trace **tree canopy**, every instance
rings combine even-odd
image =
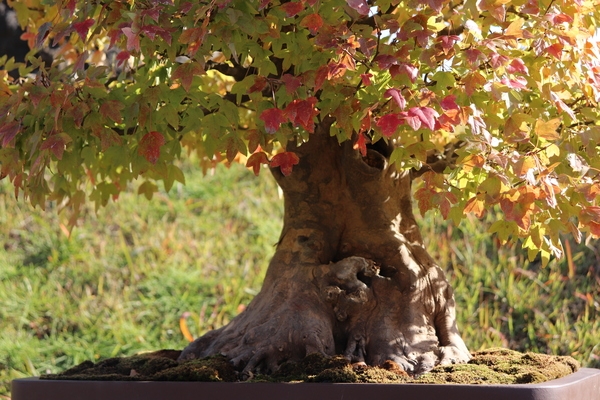
[[[114,198],[133,180],[142,180],[138,191],[151,198],[161,180],[166,190],[185,179],[175,161],[185,152],[197,153],[205,170],[220,162],[243,162],[257,174],[265,164],[287,175],[292,174],[299,159],[290,143],[309,141],[318,123],[334,120],[329,132],[341,142],[350,140],[365,157],[368,148],[382,139],[395,147],[388,160],[400,170],[410,170],[424,182],[414,193],[421,213],[438,208],[442,216],[457,222],[470,212],[479,218],[496,205],[505,215],[489,228],[503,241],[520,237],[532,257],[540,253],[544,262],[562,252],[560,233],[570,233],[580,241],[584,232],[600,237],[600,125],[600,54],[596,0],[384,0],[380,1],[354,0],[222,0],[200,1],[168,0],[10,0],[31,50],[27,65],[0,58],[0,176],[13,182],[16,194],[22,193],[32,204],[44,207],[46,200],[59,201],[72,211],[71,224],[75,223],[81,204],[91,200],[98,208]],[[55,61],[47,68],[34,54],[44,46],[55,46]],[[18,68],[21,78],[13,79],[7,72]]]

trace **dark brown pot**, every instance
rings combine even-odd
[[[156,400],[160,399],[195,400],[202,399],[221,400],[321,400],[357,400],[374,399],[378,400],[419,399],[467,400],[471,399],[494,400],[600,400],[600,369],[583,368],[569,376],[539,384],[489,385],[383,384],[274,383],[219,383],[185,382],[70,381],[42,380],[37,378],[17,379],[12,382],[12,400],[69,400],[74,399],[97,400]]]

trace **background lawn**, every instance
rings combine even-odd
[[[195,337],[226,323],[242,309],[258,291],[281,228],[282,204],[276,185],[266,170],[257,178],[241,166],[219,167],[214,175],[203,176],[200,170],[189,161],[180,165],[186,174],[187,184],[175,187],[170,193],[159,192],[149,202],[133,188],[96,214],[91,203],[69,238],[52,202],[45,212],[15,201],[11,186],[0,180],[0,375],[0,398],[8,398],[11,379],[63,370],[88,359],[92,360],[166,348],[183,348],[187,342],[180,329],[179,321],[182,314],[188,311],[187,326]],[[429,251],[450,276],[456,294],[459,325],[467,346],[473,350],[496,346],[573,356],[585,366],[600,367],[600,246],[597,241],[579,245],[570,242],[571,255],[542,269],[537,262],[530,263],[519,245],[500,248],[486,231],[487,222],[471,218],[456,228],[433,213],[428,213],[423,220],[422,229]]]

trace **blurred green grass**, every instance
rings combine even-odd
[[[165,348],[183,348],[187,343],[179,328],[179,317],[189,311],[188,326],[194,337],[226,323],[258,292],[281,228],[283,210],[275,183],[265,170],[258,179],[241,166],[219,167],[214,175],[202,176],[199,168],[186,161],[182,165],[188,184],[174,187],[170,193],[158,192],[151,201],[135,194],[135,187],[95,215],[92,205],[84,210],[80,223],[69,239],[62,228],[54,205],[50,204],[45,212],[15,201],[10,185],[0,181],[0,364],[0,398],[9,395],[10,379],[61,371],[85,360],[128,355]],[[431,213],[427,213],[421,227],[429,250],[447,272],[455,289],[460,329],[468,346],[473,350],[497,346],[548,353],[572,355],[587,366],[600,367],[600,246],[592,241],[589,247],[573,245],[572,258],[576,267],[570,270],[566,261],[552,262],[545,268],[529,262],[517,246],[499,248],[492,237],[484,231],[487,223],[471,218],[455,228]]]

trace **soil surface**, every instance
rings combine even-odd
[[[309,355],[303,361],[296,363],[289,362],[282,364],[277,372],[268,376],[261,375],[243,376],[222,356],[216,356],[179,363],[176,360],[181,351],[165,350],[123,358],[111,358],[95,363],[87,361],[59,374],[43,375],[41,379],[72,380],[178,381],[233,382],[244,380],[252,382],[323,382],[346,383],[381,383],[490,384],[539,383],[569,375],[579,369],[579,363],[571,357],[546,355],[534,353],[522,353],[506,349],[490,349],[474,353],[470,363],[434,367],[433,370],[418,377],[411,377],[392,361],[388,361],[381,367],[370,367],[362,365],[352,365],[345,358],[338,356],[329,358],[316,354]]]

